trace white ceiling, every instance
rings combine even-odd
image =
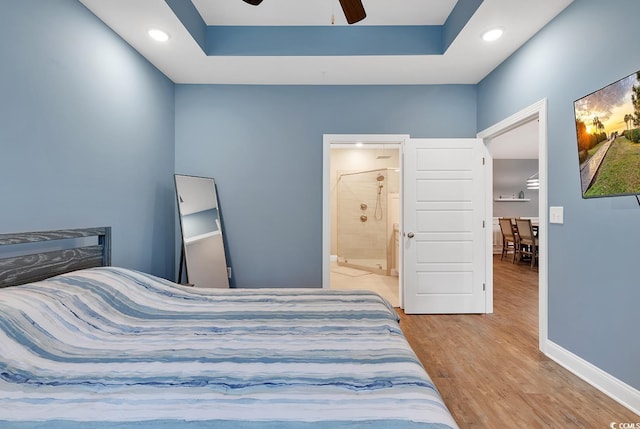
[[[331,16],[335,16],[335,25],[348,25],[341,8],[338,0],[265,0],[257,7],[248,4],[241,0],[192,0],[207,25],[274,25],[278,26],[301,25],[316,25],[325,26],[331,24]],[[358,25],[442,25],[450,14],[458,0],[362,0],[368,16]]]
[[[340,56],[262,56],[256,57],[234,56],[206,56],[164,0],[79,0],[89,9],[175,83],[226,84],[476,84],[574,0],[485,0],[444,55]],[[335,15],[336,25],[346,25],[338,0],[264,0],[260,6],[249,6],[241,0],[193,0],[194,4],[208,25],[330,25],[332,10]],[[362,0],[368,15],[365,20],[355,25],[442,25],[455,5],[456,0]],[[502,27],[506,33],[500,40],[490,45],[479,38],[484,31],[494,27]],[[169,42],[162,44],[149,39],[147,29],[158,26],[171,34]]]
[[[487,147],[494,161],[493,180],[494,190],[524,189],[527,179],[534,173],[538,171],[539,155],[539,126],[538,119],[534,119],[496,137],[487,142]],[[528,196],[537,191],[525,190]]]
[[[538,120],[534,119],[496,137],[490,140],[487,145],[493,159],[539,159],[538,124]]]

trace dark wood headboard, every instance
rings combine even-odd
[[[36,244],[27,246],[35,248],[32,253],[0,259],[0,288],[38,281],[57,275],[81,269],[111,265],[111,227],[74,229],[6,234],[0,234],[0,246],[24,245],[26,243],[35,243],[50,242],[58,240],[79,239],[87,237],[97,237],[98,241],[96,245],[71,246],[51,251],[39,251]]]

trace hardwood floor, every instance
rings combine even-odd
[[[612,422],[621,423],[625,422],[640,423],[640,416],[633,413],[543,355],[538,349],[538,281],[537,270],[531,270],[528,264],[513,264],[509,261],[500,261],[499,254],[494,260],[494,313],[482,315],[406,315],[399,309],[403,331],[439,390],[460,428],[609,428]]]

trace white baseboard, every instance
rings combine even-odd
[[[635,413],[640,415],[640,391],[630,386],[590,363],[569,351],[563,348],[551,341],[547,340],[545,353],[550,358],[574,374],[630,410]]]

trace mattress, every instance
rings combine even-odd
[[[437,390],[404,337],[394,310],[379,294],[363,291],[308,289],[194,289],[131,270],[105,267],[67,273],[44,281],[0,290],[0,428],[261,428],[453,428],[457,427]]]

